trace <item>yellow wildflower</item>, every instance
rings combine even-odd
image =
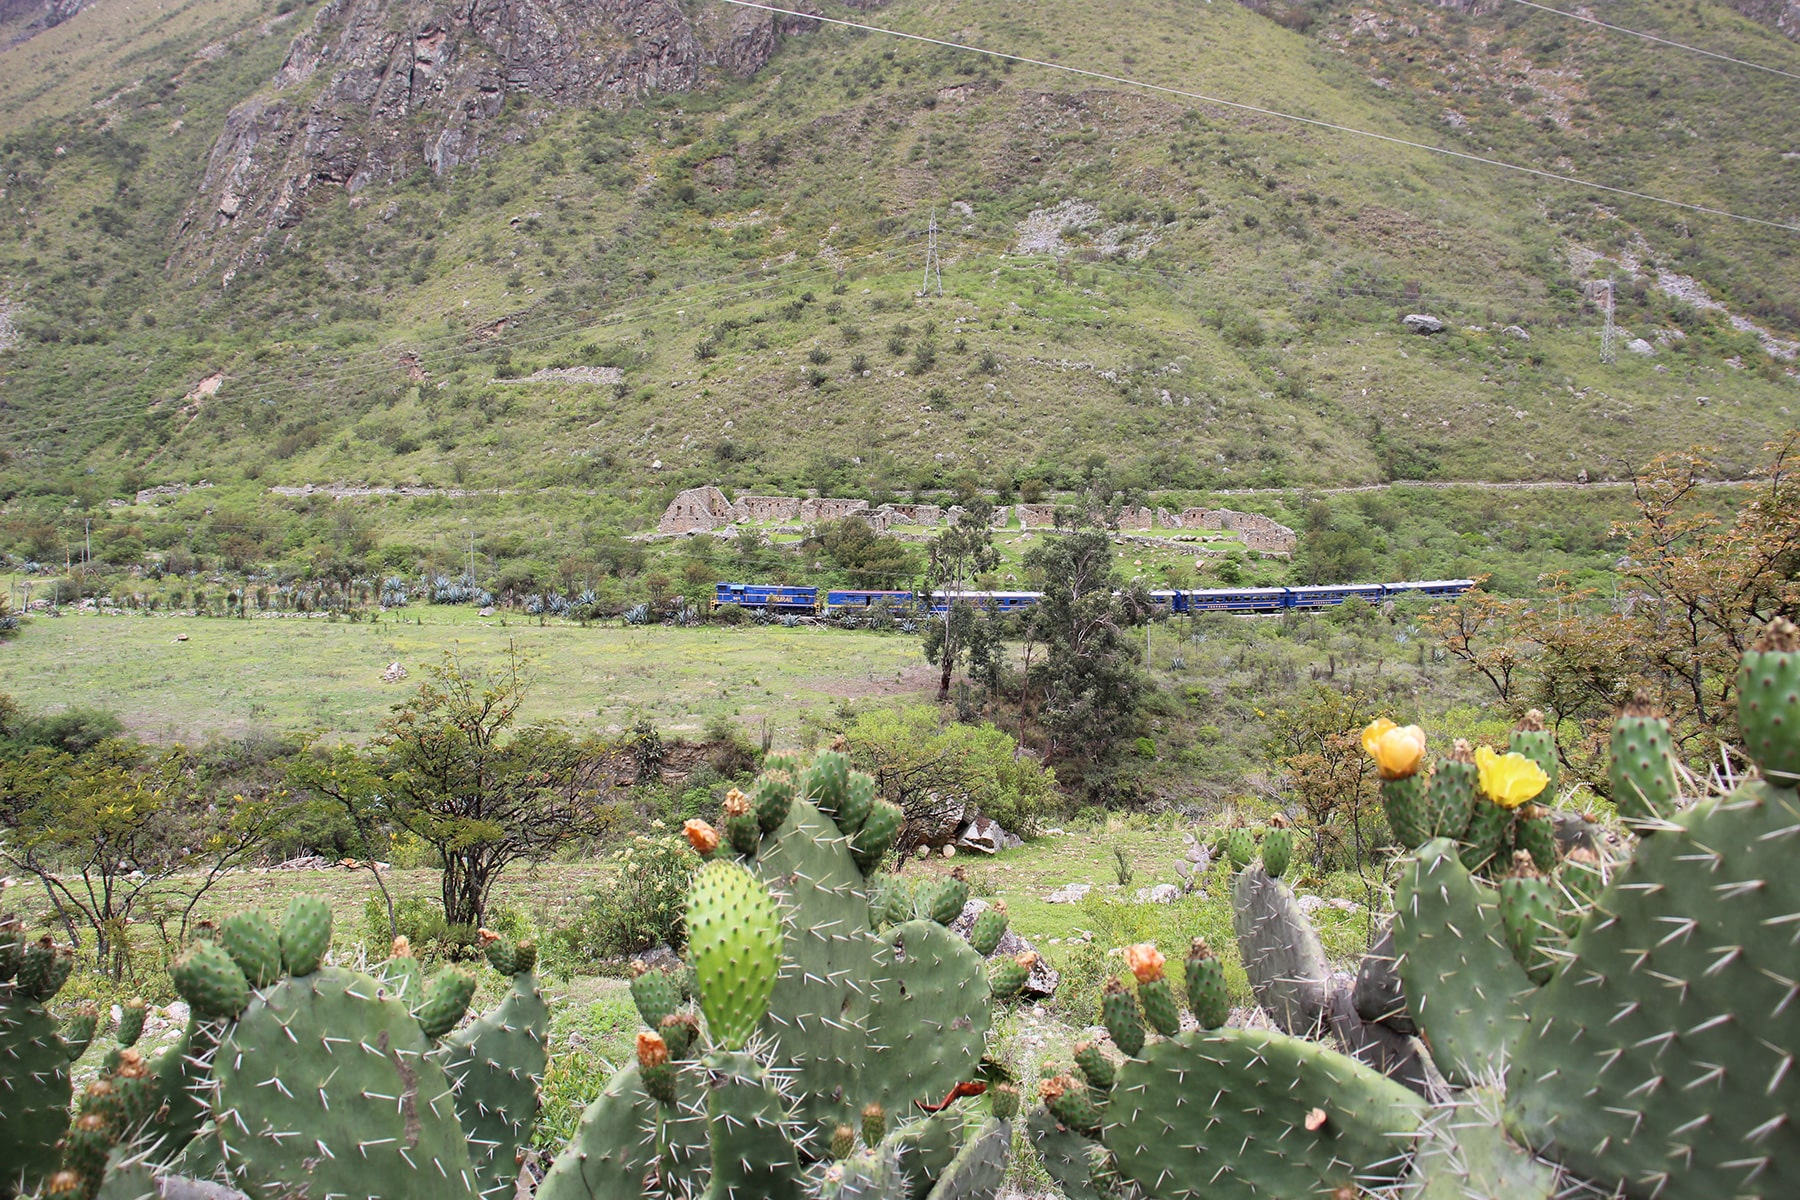
[[[1416,725],[1400,727],[1387,718],[1379,718],[1362,731],[1362,746],[1375,762],[1382,779],[1395,780],[1411,777],[1419,771],[1424,759],[1426,736],[1422,728]]]
[[[1480,789],[1490,800],[1510,810],[1536,798],[1548,784],[1548,776],[1538,764],[1516,751],[1500,755],[1488,746],[1476,748],[1475,755]]]

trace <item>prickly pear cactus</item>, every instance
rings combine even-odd
[[[970,1136],[956,1156],[939,1177],[926,1200],[986,1200],[996,1194],[1005,1178],[1012,1138],[1012,1122],[1005,1119],[989,1118]]]
[[[1295,896],[1288,885],[1255,863],[1241,872],[1234,882],[1234,921],[1241,957],[1257,1000],[1282,1031],[1299,1036],[1315,1034],[1326,1020],[1330,966],[1315,929],[1299,910]]]
[[[954,1109],[920,1119],[917,1108],[941,1105],[977,1073],[989,1022],[990,989],[982,954],[945,927],[963,911],[969,887],[961,876],[910,883],[874,872],[900,830],[897,815],[841,752],[832,749],[809,765],[774,757],[755,786],[727,797],[725,837],[705,822],[689,821],[685,834],[707,861],[695,877],[688,909],[689,949],[709,1038],[641,1036],[639,1062],[609,1084],[539,1188],[542,1200],[621,1200],[646,1193],[724,1198],[884,1194],[894,1176],[875,1167],[889,1152],[913,1200],[930,1195],[968,1142]],[[650,972],[633,981],[633,996],[646,1023],[668,1035],[687,1020],[670,980]],[[996,1137],[968,1156],[947,1199],[984,1197]],[[820,1161],[857,1124],[878,1143]],[[989,910],[977,936],[996,943],[1005,930],[1004,914]]]
[[[308,926],[292,930],[293,963],[317,968],[302,975],[276,975],[263,989],[250,988],[250,975],[267,978],[269,937],[260,925],[244,922],[234,943],[198,941],[171,967],[171,976],[196,1013],[227,1022],[212,1064],[213,1135],[231,1181],[250,1194],[283,1193],[305,1183],[318,1194],[386,1200],[423,1194],[474,1199],[478,1186],[448,1080],[418,1019],[374,977],[342,968],[317,965],[318,906],[298,903],[290,918]],[[274,956],[286,968],[277,934]],[[322,935],[329,940],[328,913]]]
[[[771,1064],[791,1076],[800,1115],[816,1139],[823,1140],[840,1124],[855,1124],[863,1106],[874,1101],[890,1114],[909,1112],[916,1101],[936,1101],[957,1084],[973,1077],[991,1018],[985,965],[973,946],[943,928],[960,914],[968,898],[968,883],[956,874],[910,887],[911,916],[878,933],[870,899],[871,883],[845,839],[850,832],[833,823],[827,812],[868,823],[878,810],[870,777],[851,770],[841,753],[827,750],[800,776],[801,786],[778,829],[764,837],[749,865],[782,907],[782,965],[760,1033],[774,1042]]]
[[[0,1197],[35,1187],[58,1164],[57,1142],[68,1125],[72,1090],[69,1073],[70,1061],[79,1054],[64,1039],[46,1006],[66,981],[73,967],[73,949],[55,946],[49,937],[27,943],[18,917],[0,918]]]
[[[1738,675],[1739,723],[1747,751],[1758,764],[1764,778],[1778,786],[1793,788],[1800,784],[1800,629],[1785,618],[1776,618],[1744,655]]]
[[[1426,842],[1403,867],[1395,894],[1395,942],[1399,971],[1414,1020],[1430,1047],[1436,1064],[1452,1082],[1464,1087],[1500,1076],[1529,1027],[1525,1004],[1533,985],[1509,949],[1494,890],[1472,878],[1460,860],[1457,845],[1445,837]]]
[[[693,877],[687,908],[688,950],[698,976],[701,1005],[714,1039],[728,1049],[741,1049],[766,1014],[780,965],[781,945],[780,917],[767,888],[740,864],[716,859],[704,865]]]
[[[1612,728],[1609,779],[1615,804],[1622,817],[1647,826],[1673,816],[1678,809],[1679,787],[1670,726],[1646,693],[1640,691],[1618,716]]]
[[[534,975],[536,951],[530,942],[514,944],[483,930],[488,962],[510,978],[509,990],[496,1008],[451,1035],[445,1042],[450,1051],[444,1065],[455,1092],[455,1106],[469,1141],[471,1159],[483,1197],[510,1197],[518,1175],[518,1154],[530,1145],[539,1109],[539,1088],[548,1064],[546,1045],[550,1014]]]
[[[1411,1143],[1427,1112],[1424,1100],[1362,1065],[1311,1042],[1268,1031],[1223,1029],[1188,1033],[1153,1045],[1121,1067],[1106,1110],[1104,1139],[1122,1171],[1157,1200],[1229,1200],[1233,1197],[1302,1197],[1404,1177]]]
[[[1572,961],[1546,985],[1533,1007],[1532,1035],[1520,1044],[1510,1080],[1508,1113],[1512,1129],[1534,1147],[1586,1176],[1623,1185],[1633,1194],[1668,1198],[1800,1196],[1800,1078],[1790,1066],[1800,1055],[1800,1013],[1792,971],[1774,964],[1800,961],[1800,799],[1794,791],[1755,780],[1658,826],[1608,887],[1570,945]]]

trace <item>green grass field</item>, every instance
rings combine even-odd
[[[709,717],[726,715],[754,736],[766,724],[779,744],[796,740],[805,714],[864,697],[914,697],[925,691],[928,672],[915,637],[817,628],[605,628],[477,618],[470,610],[425,607],[418,615],[352,623],[322,619],[65,616],[33,619],[19,637],[0,645],[0,681],[29,710],[92,705],[117,712],[133,733],[154,741],[195,741],[260,731],[324,731],[329,737],[357,741],[371,736],[392,707],[411,696],[424,671],[452,652],[466,664],[496,666],[511,645],[523,654],[535,678],[523,719],[561,721],[578,728],[601,730],[625,727],[643,715],[668,734],[698,734]],[[385,683],[382,672],[397,661],[410,673],[404,682]]]

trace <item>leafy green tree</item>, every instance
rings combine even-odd
[[[998,565],[1000,555],[992,543],[992,503],[978,496],[959,516],[955,524],[938,534],[930,543],[927,579],[929,589],[964,590],[979,575],[992,570]],[[952,677],[958,658],[964,654],[964,644],[958,637],[970,628],[967,620],[960,623],[954,618],[955,604],[947,605],[934,638],[928,637],[926,648],[929,660],[941,667],[938,701],[942,703],[949,698]]]
[[[518,651],[511,649],[497,671],[467,668],[451,653],[435,668],[414,696],[385,721],[377,744],[383,752],[385,817],[435,849],[442,867],[441,892],[447,922],[454,926],[478,926],[485,916],[493,884],[506,867],[519,860],[541,860],[574,839],[598,830],[609,815],[595,803],[591,775],[599,769],[574,738],[554,726],[536,725],[514,729],[529,686]]]
[[[1000,672],[1004,658],[1005,638],[1010,622],[1007,616],[962,600],[953,601],[942,620],[933,620],[925,625],[923,652],[928,662],[952,668],[960,657],[966,677],[987,695],[998,689]],[[941,687],[940,700],[947,693]]]
[[[863,713],[844,732],[856,767],[872,773],[883,796],[901,806],[909,821],[900,843],[903,851],[930,829],[942,825],[951,811],[972,804],[1011,832],[1030,835],[1039,819],[1054,809],[1057,799],[1055,773],[1021,752],[1016,740],[990,723],[972,724],[944,721],[939,709],[924,705],[886,708]]]
[[[254,858],[284,821],[290,803],[284,795],[218,797],[194,786],[193,757],[180,747],[155,755],[133,742],[111,738],[79,754],[43,745],[0,759],[0,860],[37,881],[73,944],[92,950],[95,964],[119,979],[129,973],[133,923],[179,921],[178,941],[185,936],[197,903],[228,871]]]
[[[1361,746],[1361,731],[1373,718],[1370,698],[1361,692],[1314,684],[1309,690],[1270,713],[1265,722],[1264,754],[1281,775],[1283,795],[1298,803],[1306,818],[1308,831],[1314,836],[1312,868],[1321,875],[1349,850],[1359,874],[1384,827],[1372,762]]]
[[[1774,616],[1800,617],[1800,431],[1766,447],[1767,460],[1738,491],[1736,510],[1724,516],[1709,508],[1702,486],[1718,472],[1700,453],[1658,456],[1635,478],[1636,517],[1613,530],[1628,539],[1618,586],[1610,591],[1582,587],[1564,574],[1547,576],[1539,596],[1508,601],[1478,590],[1437,611],[1434,624],[1447,652],[1491,686],[1499,702],[1514,713],[1536,706],[1555,724],[1559,753],[1572,774],[1607,794],[1606,741],[1613,713],[1643,687],[1669,715],[1680,752],[1689,765],[1703,773],[1737,737],[1736,666],[1749,643]]]
[[[386,820],[386,782],[376,763],[353,746],[338,746],[328,750],[307,745],[289,765],[289,780],[296,793],[309,798],[311,805],[347,820],[354,835],[354,850],[361,865],[370,871],[385,906],[390,940],[400,933],[395,903],[381,869],[381,861],[391,827]]]
[[[901,539],[878,534],[863,520],[853,516],[827,523],[820,527],[814,541],[852,587],[863,589],[894,589],[903,586],[917,571],[916,558],[911,548]]]
[[[1039,701],[1038,720],[1050,736],[1052,757],[1078,757],[1094,764],[1104,763],[1133,726],[1146,681],[1139,669],[1140,647],[1127,631],[1149,619],[1149,596],[1139,587],[1114,595],[1119,586],[1109,539],[1101,530],[1081,529],[1050,537],[1027,553],[1024,563],[1043,591],[1043,600],[1029,611],[1027,625],[1031,638],[1045,647],[1044,657],[1028,669],[1028,685]]]

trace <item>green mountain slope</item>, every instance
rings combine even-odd
[[[392,182],[314,186],[289,223],[259,242],[206,220],[218,141],[233,110],[285,100],[272,83],[298,30],[329,47],[361,7],[102,1],[0,54],[0,290],[13,345],[0,356],[0,495],[91,500],[177,480],[599,490],[651,511],[677,486],[846,492],[938,486],[967,470],[988,486],[1068,481],[1096,454],[1144,489],[1279,486],[1422,479],[1555,480],[1611,475],[1659,450],[1713,442],[1727,471],[1744,470],[1800,402],[1791,353],[1800,331],[1800,234],[1634,200],[1181,97],[834,26],[787,34],[755,75],[709,72],[697,90],[575,102],[512,90],[485,125],[479,155],[440,174],[415,164],[435,127],[424,109],[394,132]],[[1777,221],[1800,224],[1800,118],[1790,82],[1515,6],[1473,15],[1397,0],[1346,8],[1173,3],[900,2],[871,13],[829,6],[827,14],[1069,64]],[[1721,4],[1631,1],[1606,18],[1794,72],[1800,47]],[[1600,363],[1600,314],[1583,287],[1614,278],[1621,344],[1643,338],[1656,352]],[[942,291],[920,292],[932,213],[941,227]],[[1441,317],[1447,331],[1422,338],[1399,323],[1408,312]],[[698,30],[731,15],[712,3],[688,9]]]

